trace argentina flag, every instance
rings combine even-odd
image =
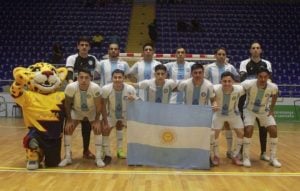
[[[127,126],[127,159],[128,165],[145,165],[163,167],[181,168],[188,169],[210,169],[209,158],[210,141],[212,114],[211,106],[163,104],[139,101],[135,101],[130,103],[129,104],[127,110],[128,117]]]

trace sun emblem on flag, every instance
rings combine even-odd
[[[162,145],[163,144],[169,144],[167,145],[173,144],[176,140],[177,136],[176,138],[176,134],[174,130],[170,129],[164,129],[163,131],[162,129],[160,136]]]

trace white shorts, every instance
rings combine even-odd
[[[268,113],[260,114],[255,113],[247,109],[244,109],[243,113],[244,115],[244,125],[247,126],[253,126],[255,124],[256,118],[258,118],[260,122],[260,125],[263,126],[267,127],[270,126],[276,126],[276,122],[273,116],[272,115],[268,116]]]
[[[241,115],[234,115],[226,116],[215,113],[214,113],[212,121],[212,128],[215,129],[222,129],[224,125],[225,122],[229,122],[228,123],[230,127],[230,128],[239,129],[245,128],[242,120],[240,116]]]
[[[71,117],[72,119],[82,121],[80,120],[88,119],[88,121],[94,121],[96,116],[96,112],[94,111],[85,112],[79,111],[71,110]]]

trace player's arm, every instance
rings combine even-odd
[[[269,108],[270,110],[268,116],[272,115],[273,117],[274,115],[275,105],[277,100],[278,94],[278,90],[277,93],[273,95],[272,96],[271,103]]]

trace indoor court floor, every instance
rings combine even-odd
[[[104,168],[97,168],[92,160],[82,159],[82,143],[81,132],[79,128],[76,129],[72,143],[73,163],[67,167],[61,168],[46,168],[33,171],[30,171],[25,168],[26,163],[25,151],[22,146],[22,139],[27,131],[23,126],[23,122],[21,118],[8,118],[0,117],[0,190],[6,191],[10,190],[23,191],[47,190],[64,191],[70,190],[75,191],[86,190],[90,191],[97,190],[106,191],[110,190],[117,191],[125,190],[132,191],[189,191],[229,190],[233,191],[237,190],[242,191],[282,191],[286,190],[293,191],[300,190],[300,123],[278,123],[279,144],[278,149],[278,156],[279,160],[282,164],[282,168],[275,168],[271,166],[266,162],[259,160],[259,144],[257,128],[252,139],[251,154],[252,167],[250,168],[235,166],[225,157],[226,147],[221,146],[220,151],[221,155],[221,162],[220,166],[211,168],[210,170],[193,170],[162,168],[143,166],[127,166],[126,159],[118,159],[114,154],[112,163]],[[116,152],[115,133],[113,130],[111,140],[112,150]],[[224,136],[221,136],[219,145],[226,145]],[[93,136],[91,136],[91,143],[90,148],[94,153]]]

